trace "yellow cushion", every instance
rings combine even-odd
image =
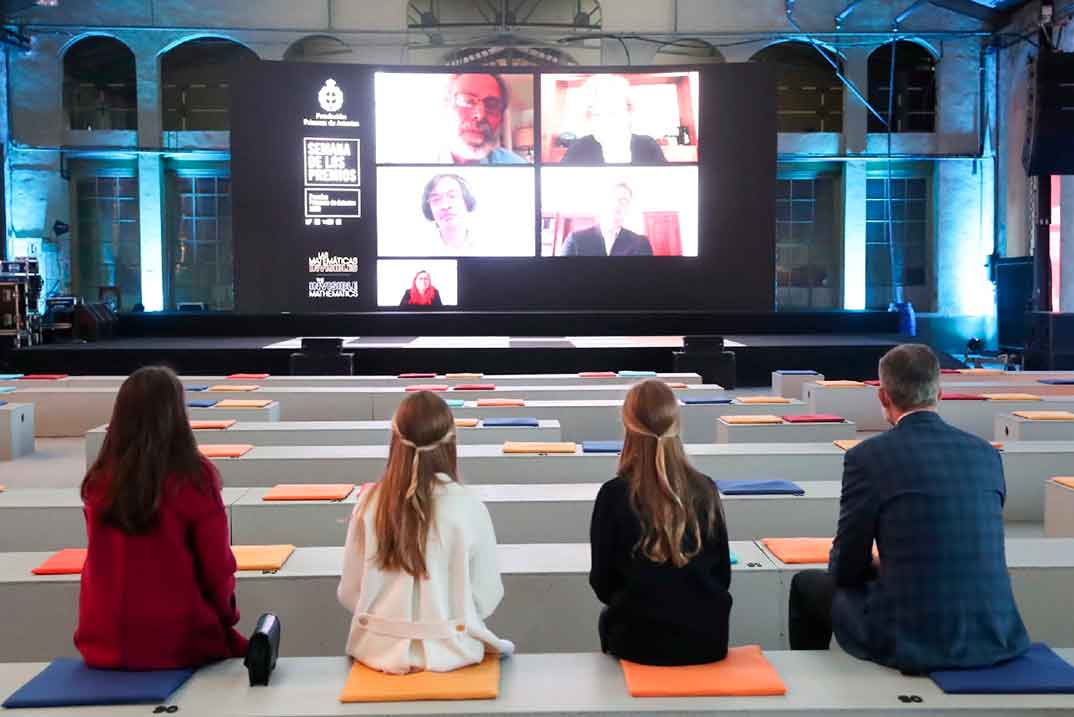
[[[1038,401],[1042,400],[1041,397],[1033,394],[1021,393],[983,393],[982,396],[989,400],[1027,401]]]
[[[354,489],[354,484],[278,484],[263,495],[262,501],[340,501],[346,499]]]
[[[212,445],[198,445],[199,451],[205,456],[209,458],[238,458],[249,452],[254,447],[250,444],[214,444]]]
[[[848,380],[821,380],[816,382],[818,386],[843,388],[858,387],[862,387],[867,385],[860,381]]]
[[[769,424],[782,424],[784,420],[780,417],[775,415],[759,414],[757,415],[727,415],[721,416],[719,420],[727,424],[736,425]]]
[[[786,694],[786,687],[778,674],[757,644],[729,648],[726,659],[713,663],[675,667],[641,665],[624,660],[620,661],[629,693],[633,697],[743,696],[769,696]]]
[[[469,428],[478,427],[479,423],[479,419],[473,418],[455,418],[455,424],[456,428]]]
[[[476,400],[476,407],[520,407],[525,405],[525,400],[516,398],[484,398]]]
[[[355,660],[339,698],[341,703],[364,702],[392,702],[430,700],[461,700],[494,699],[498,697],[500,677],[500,655],[487,653],[481,663],[449,672],[422,671],[403,675],[389,674],[374,670]]]
[[[1074,421],[1074,412],[1066,411],[1027,411],[1015,411],[1012,415],[1031,420]]]
[[[228,384],[214,385],[207,390],[210,392],[249,392],[258,390],[259,386],[255,385],[237,384],[232,385]]]
[[[483,377],[484,373],[473,373],[462,372],[458,373],[449,373],[445,375],[445,379],[452,380],[466,380],[479,379]]]
[[[251,409],[260,408],[265,408],[273,402],[269,400],[254,400],[232,399],[225,399],[217,403],[215,408]]]
[[[576,453],[577,449],[576,443],[570,442],[529,442],[507,441],[503,445],[503,452],[509,454],[545,454],[550,453],[571,454]]]
[[[786,404],[791,403],[791,399],[778,396],[746,396],[735,399],[736,402],[740,404]]]
[[[1055,477],[1050,479],[1061,485],[1074,490],[1074,477]]]
[[[1005,371],[998,369],[974,368],[969,368],[965,369],[960,369],[959,374],[970,375],[986,376],[1003,375]]]
[[[863,441],[860,439],[841,439],[833,441],[833,444],[845,451],[847,451],[861,443]]]
[[[277,571],[285,564],[295,549],[295,545],[254,545],[250,546],[231,546],[239,570]]]

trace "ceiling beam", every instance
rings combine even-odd
[[[932,5],[969,17],[973,18],[994,26],[1002,19],[1003,13],[996,9],[981,4],[972,0],[930,0]]]

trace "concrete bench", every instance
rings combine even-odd
[[[247,444],[261,446],[299,446],[314,445],[335,446],[358,445],[389,445],[391,434],[391,421],[285,421],[269,422],[239,421],[227,429],[195,430],[195,436],[199,444]],[[508,440],[552,442],[561,441],[561,432],[558,420],[540,420],[538,426],[492,426],[462,427],[455,429],[458,444],[501,444]],[[108,426],[99,426],[86,433],[86,461],[91,461],[97,456]]]
[[[85,518],[78,487],[61,489],[10,489],[0,494],[0,552],[41,551],[86,546]],[[224,505],[229,505],[247,492],[245,488],[225,488],[223,492]]]
[[[1039,401],[999,400],[940,400],[939,413],[948,423],[987,440],[1008,441],[1023,440],[1013,436],[997,437],[996,422],[998,417],[1010,414],[1014,411],[1033,410],[1074,410],[1074,397],[1044,396]],[[1068,435],[1074,441],[1074,427]]]
[[[1044,532],[1048,538],[1074,538],[1074,489],[1050,479],[1045,485]]]
[[[772,394],[788,398],[799,399],[803,398],[803,391],[805,383],[824,380],[825,376],[815,371],[791,371],[777,370],[772,373]]]
[[[802,399],[808,406],[807,412],[839,415],[855,424],[858,430],[867,431],[887,430],[889,426],[883,414],[877,395],[877,387],[866,385],[851,387],[836,387],[821,385],[814,381],[804,383]]]
[[[520,652],[571,652],[600,650],[596,623],[601,608],[588,583],[590,551],[587,543],[559,544],[499,545],[498,563],[505,583],[505,598],[487,624],[499,634],[515,642]],[[343,652],[351,616],[337,604],[336,594],[342,562],[342,547],[298,548],[278,573],[238,572],[238,603],[243,617],[239,629],[248,633],[262,612],[274,611],[286,627],[285,654],[294,656],[337,655]],[[71,638],[76,624],[80,576],[34,576],[30,570],[49,556],[46,552],[0,553],[0,604],[19,607],[19,619],[0,621],[0,662],[41,660],[75,653]],[[787,607],[779,601],[778,571],[753,542],[732,542],[731,548],[740,561],[732,569],[732,592],[735,598],[730,639],[736,643],[757,643],[771,650],[779,647],[778,613]]]
[[[651,378],[677,383],[700,384],[701,380],[697,373],[659,373],[654,376],[581,376],[577,374],[521,374],[483,375],[478,378],[456,374],[438,374],[434,377],[404,378],[386,375],[318,376],[271,375],[265,378],[243,379],[229,379],[225,376],[202,376],[192,375],[179,377],[184,386],[209,386],[227,383],[237,383],[279,388],[308,387],[353,388],[390,388],[420,384],[436,383],[452,385],[479,382],[500,385],[553,386],[576,385],[605,385],[634,383]],[[67,388],[118,388],[127,376],[71,376],[51,383],[56,386]],[[9,381],[7,385],[25,385],[26,381]]]
[[[1053,645],[1074,644],[1074,622],[1069,615],[1069,593],[1074,580],[1074,539],[1010,538],[1006,540],[1006,558],[1015,598],[1022,617],[1033,640],[1047,642]],[[781,616],[780,632],[786,637],[787,625],[787,612],[791,579],[796,573],[808,569],[826,569],[826,564],[804,565],[783,563],[758,541],[757,546],[775,566],[780,575],[782,605],[785,609]]]
[[[766,651],[766,655],[786,685],[787,693],[780,697],[632,698],[627,692],[619,662],[598,652],[518,654],[501,662],[500,693],[496,700],[340,704],[337,698],[352,666],[348,657],[281,657],[268,687],[248,687],[246,669],[240,659],[227,660],[201,669],[168,700],[184,714],[252,717],[409,714],[538,715],[557,717],[642,714],[703,715],[716,713],[816,717],[838,714],[880,717],[910,711],[947,716],[991,714],[1015,717],[1068,714],[1074,707],[1072,695],[946,695],[928,677],[912,677],[834,650],[809,652]],[[45,663],[0,663],[0,701],[43,669]],[[114,715],[118,717],[143,717],[153,709],[144,705],[62,710],[62,715]],[[38,717],[39,710],[7,710],[10,717]],[[1056,653],[1074,663],[1074,649],[1056,649]],[[906,694],[921,697],[920,706],[899,701]],[[284,654],[288,654],[287,641],[291,635],[284,633]]]
[[[262,408],[233,408],[213,406],[209,407],[187,407],[188,416],[192,420],[232,420],[246,422],[246,421],[262,423],[279,422],[282,408],[278,402],[273,401],[268,405]]]
[[[999,442],[1012,441],[1036,441],[1040,440],[1055,441],[1074,441],[1074,420],[1042,420],[1030,419],[1006,413],[995,415],[994,420],[994,440]],[[1039,403],[1033,408],[1013,410],[1071,410],[1074,406],[1074,401],[1070,401],[1067,408],[1056,408],[1052,405],[1043,406]]]
[[[33,453],[35,447],[34,434],[34,420],[35,412],[33,403],[22,403],[10,402],[4,397],[11,394],[0,394],[0,399],[6,402],[0,406],[0,460],[11,460]]]
[[[226,486],[251,487],[290,483],[314,482],[321,483],[378,481],[387,462],[387,446],[258,446],[239,458],[214,459]],[[830,443],[820,444],[719,444],[686,445],[694,467],[715,479],[783,478],[796,481],[837,480],[842,476],[843,451]],[[574,454],[528,455],[503,454],[501,445],[464,446],[458,448],[460,475],[469,484],[603,483],[615,475],[619,457],[615,454],[582,453],[580,446]]]
[[[971,369],[964,369],[959,373],[945,373],[940,377],[943,383],[977,383],[986,382],[1016,385],[1037,383],[1042,380],[1074,380],[1074,371],[1008,371],[988,370],[990,373],[978,373]]]
[[[599,482],[573,484],[520,484],[475,485],[469,486],[485,503],[491,515],[498,541],[502,543],[559,543],[588,542],[592,507],[600,486]],[[262,544],[289,543],[306,546],[341,545],[345,538],[347,524],[356,501],[357,490],[343,502],[267,502],[262,500],[266,488],[251,488],[236,500],[227,502],[231,514],[232,542],[236,544]],[[737,540],[833,532],[838,518],[840,483],[836,481],[817,481],[803,484],[805,496],[722,496],[730,539]],[[0,527],[0,535],[7,531]]]
[[[1043,519],[1043,510],[1045,485],[1050,477],[1060,475],[1074,475],[1074,442],[1033,441],[1029,442],[1004,442],[1001,454],[1007,487],[1007,497],[1004,514],[1008,522],[1033,522],[1040,523]]]
[[[796,423],[745,424],[728,422],[727,417],[720,417],[717,421],[716,443],[819,443],[845,439],[852,439],[856,437],[857,431],[854,423],[849,421],[834,423],[819,422],[815,423]]]

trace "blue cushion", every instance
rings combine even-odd
[[[15,387],[6,387],[0,386],[0,393],[13,393],[16,391]]]
[[[703,396],[701,397],[694,397],[682,398],[682,402],[686,405],[728,404],[730,404],[733,399],[728,397],[714,396]]]
[[[1074,694],[1074,667],[1054,653],[1048,646],[1042,643],[1035,643],[1021,656],[988,668],[944,670],[932,672],[929,677],[946,693],[951,694]]]
[[[605,441],[582,441],[582,447],[583,453],[617,453],[621,452],[623,444],[622,440],[609,440]]]
[[[624,370],[617,373],[618,377],[654,377],[658,375],[655,371],[647,370],[643,371],[633,370]]]
[[[717,480],[716,484],[721,493],[727,495],[804,495],[804,490],[794,482],[777,479],[772,480]]]
[[[188,407],[195,408],[207,408],[214,407],[218,402],[214,400],[194,400],[187,403]]]
[[[1055,385],[1074,385],[1074,379],[1059,378],[1061,379],[1041,379],[1037,381],[1042,384]]]
[[[7,404],[7,401],[1,400],[0,401],[0,406],[3,406]]]
[[[482,426],[487,427],[538,427],[539,423],[538,419],[530,417],[509,418],[486,418],[482,420]]]
[[[12,374],[0,374],[0,380],[15,380],[23,377],[24,374],[18,373],[14,373]]]
[[[208,391],[208,385],[189,385],[184,387],[186,391],[197,392]]]
[[[782,375],[818,375],[818,372],[811,370],[777,370],[776,373]]]
[[[451,408],[459,408],[464,406],[464,400],[456,399],[445,399],[445,403]]]
[[[141,672],[90,669],[78,658],[58,658],[3,702],[3,708],[29,708],[96,705],[157,704],[166,701],[171,694],[188,680],[195,670],[190,669]]]
[[[738,559],[736,554],[732,551],[731,550],[729,554],[730,560],[730,565],[734,565],[738,563]]]

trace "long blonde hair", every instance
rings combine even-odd
[[[374,520],[374,527],[378,545],[374,561],[383,570],[401,570],[416,578],[428,578],[425,556],[426,543],[434,514],[433,489],[439,473],[446,474],[454,481],[458,481],[454,418],[446,403],[433,393],[423,391],[407,396],[396,411],[392,423],[392,433],[387,466],[381,481],[374,487],[369,499],[375,494],[378,499]]]
[[[678,399],[663,381],[647,380],[636,385],[627,393],[623,408],[623,420],[626,433],[619,463],[619,475],[627,479],[630,504],[641,521],[641,536],[635,550],[657,564],[671,563],[675,568],[684,566],[701,551],[704,539],[712,535],[718,520],[722,519],[722,507],[713,482],[690,465],[679,437],[680,415]]]

